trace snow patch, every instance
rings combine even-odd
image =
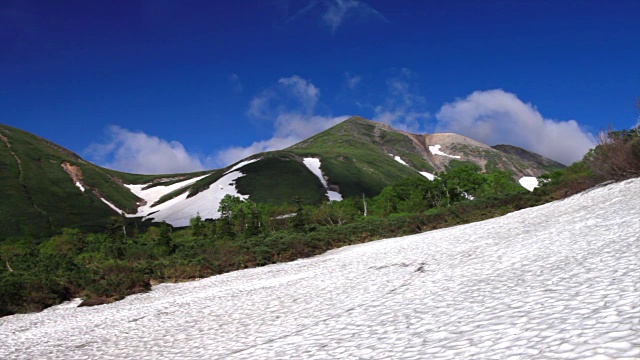
[[[327,195],[329,199],[329,201],[342,201],[343,199],[342,195],[338,192],[329,190],[327,191]]]
[[[520,185],[527,189],[527,190],[532,191],[537,187],[539,186],[538,179],[535,177],[526,176],[519,179],[519,181]]]
[[[430,180],[434,180],[435,179],[435,175],[428,172],[418,172],[425,177]]]
[[[85,189],[82,184],[78,181],[74,184],[82,191],[80,192],[85,192]]]
[[[448,157],[453,158],[459,159],[461,158],[460,156],[450,155],[445,153],[440,150],[441,146],[442,145],[435,145],[433,146],[429,146],[429,151],[434,155],[439,155]]]
[[[339,201],[344,200],[342,196],[339,192],[328,190],[328,184],[324,178],[321,169],[321,163],[320,159],[314,158],[304,158],[303,161],[304,165],[320,180],[324,188],[327,189],[327,195],[330,201]]]
[[[101,202],[102,201],[119,214],[124,214],[124,212],[111,203],[105,199],[104,198],[100,198]],[[128,214],[127,216],[129,216]]]
[[[394,160],[404,165],[409,167],[409,163],[408,165],[402,158],[398,156],[394,156]]]

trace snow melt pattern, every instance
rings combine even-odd
[[[77,301],[37,313],[0,318],[0,359],[116,359],[159,358],[202,359],[358,359],[527,359],[640,358],[640,209],[640,179],[633,179],[555,202],[486,221],[399,238],[385,240],[338,249],[313,258],[230,273],[189,283],[157,285],[150,293],[131,296],[116,303],[93,307],[73,308]]]
[[[339,201],[343,200],[342,195],[335,191],[328,190],[328,184],[324,178],[321,169],[321,163],[320,159],[314,158],[304,158],[303,161],[304,165],[320,180],[325,189],[327,189],[327,195],[330,201]]]
[[[433,180],[435,179],[435,175],[428,172],[420,171],[417,172],[429,180]],[[393,155],[394,154],[388,154],[391,156],[398,162],[406,166],[411,168],[409,164],[404,161],[401,157]]]

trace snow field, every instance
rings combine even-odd
[[[235,180],[244,175],[237,170],[248,164],[259,160],[258,158],[239,162],[230,169],[217,181],[207,189],[188,199],[188,191],[157,206],[153,206],[161,197],[173,191],[193,184],[208,175],[204,175],[166,186],[159,185],[145,190],[143,188],[150,184],[126,185],[135,195],[145,200],[146,204],[138,208],[138,213],[126,216],[151,218],[157,222],[165,221],[174,226],[188,226],[191,218],[198,214],[203,218],[219,218],[218,208],[221,199],[226,195],[237,196],[244,199],[248,198],[248,195],[239,194],[235,187]]]
[[[573,359],[640,358],[640,196],[640,179],[632,179],[531,209],[527,209],[489,220],[405,237],[384,240],[337,249],[317,257],[225,274],[187,283],[158,285],[149,293],[131,296],[116,303],[93,307],[73,308],[77,302],[51,308],[39,313],[0,318],[0,359],[66,358],[71,359],[175,358],[188,359],[324,359],[329,358],[392,359]]]
[[[209,175],[204,175],[193,178],[170,185],[165,186],[161,185],[155,186],[148,189],[143,189],[150,184],[132,184],[124,185],[128,188],[137,196],[145,200],[146,204],[138,208],[138,213],[129,216],[133,217],[147,216],[153,213],[170,207],[170,203],[166,202],[157,206],[152,205],[159,200],[163,196],[171,192],[190,185]]]

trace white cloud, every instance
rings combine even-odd
[[[249,156],[260,152],[278,150],[285,148],[327,129],[347,119],[350,116],[323,116],[315,114],[316,108],[320,98],[320,91],[314,84],[294,74],[293,76],[279,79],[277,85],[264,91],[252,99],[247,114],[251,117],[272,122],[274,129],[273,135],[270,139],[254,142],[250,145],[245,147],[231,147],[220,151],[209,161],[217,166],[225,166]]]
[[[464,99],[460,99],[444,105],[436,115],[437,122],[436,131],[443,132],[452,132],[467,136],[490,145],[507,144],[519,146],[565,164],[569,164],[582,158],[585,153],[597,143],[593,135],[583,130],[575,120],[559,121],[544,118],[533,105],[522,102],[515,94],[506,92],[500,89],[484,91],[476,91]]]
[[[397,129],[412,132],[421,132],[424,128],[423,124],[426,120],[431,118],[430,113],[426,111],[426,100],[418,94],[417,90],[414,85],[415,81],[415,75],[408,69],[402,68],[397,75],[392,77],[387,80],[387,96],[383,104],[374,106],[375,115],[374,120],[386,123]]]
[[[204,168],[198,157],[189,154],[182,144],[176,141],[167,141],[154,136],[148,135],[143,132],[133,132],[118,126],[110,126],[108,130],[108,142],[101,144],[92,144],[85,152],[104,167],[110,168],[122,171],[143,174],[168,174],[203,170]]]

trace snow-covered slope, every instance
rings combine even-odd
[[[192,184],[208,175],[193,178],[167,186],[156,186],[145,190],[148,184],[134,185],[126,185],[135,195],[145,200],[147,205],[139,207],[137,213],[127,216],[150,218],[157,222],[165,221],[174,226],[188,226],[190,219],[198,214],[203,218],[219,218],[218,208],[222,198],[227,195],[237,196],[246,199],[249,195],[242,195],[235,189],[235,180],[244,175],[239,169],[259,159],[253,159],[240,162],[230,169],[219,179],[208,188],[192,197],[188,198],[188,191],[159,205],[154,205],[161,197],[174,191]]]
[[[41,313],[0,318],[0,359],[79,358],[112,359],[137,358],[226,359],[326,358],[461,359],[640,358],[640,195],[640,178],[600,188],[560,201],[486,221],[405,237],[385,240],[338,249],[318,257],[226,274],[189,283],[157,285],[150,293],[132,296],[112,304],[87,308],[73,308],[74,303],[48,309]]]

